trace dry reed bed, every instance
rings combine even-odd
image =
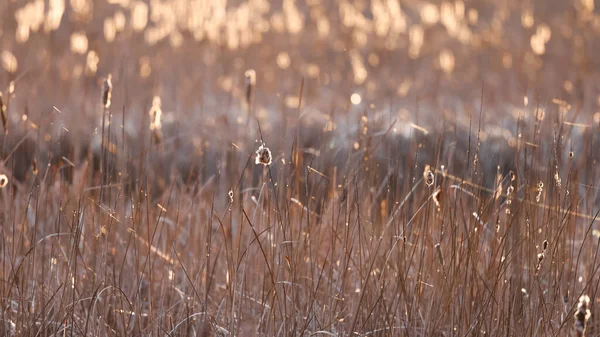
[[[444,122],[427,134],[417,125],[408,138],[393,132],[396,121],[357,118],[355,130],[328,132],[319,125],[289,125],[287,133],[262,132],[251,118],[245,133],[234,138],[217,135],[209,145],[158,141],[148,124],[141,126],[137,140],[107,129],[99,145],[74,139],[67,134],[46,143],[37,133],[13,133],[3,139],[4,166],[11,184],[2,189],[2,328],[5,333],[24,335],[156,335],[251,334],[274,335],[347,334],[468,335],[546,335],[573,332],[580,294],[597,298],[599,236],[594,216],[597,211],[593,143],[584,141],[596,133],[596,126],[583,128],[563,122],[556,108],[542,120],[515,121],[516,144],[494,135],[478,143],[478,116],[473,117],[471,132],[456,123]],[[253,133],[271,149],[273,160],[269,165],[255,165]],[[597,329],[593,317],[586,322],[588,335]],[[178,128],[161,130],[168,140]],[[577,321],[586,320],[584,308]],[[181,149],[190,148],[181,160]],[[593,312],[593,301],[584,305]]]
[[[256,32],[261,21],[241,21],[249,3],[210,2],[229,14],[211,16],[204,26],[169,25],[175,17],[184,25],[194,22],[172,15],[151,15],[158,2],[118,5],[101,1],[69,1],[63,17],[19,1],[0,4],[2,84],[0,158],[0,224],[3,239],[0,245],[0,334],[25,336],[372,335],[445,336],[469,335],[590,336],[598,334],[595,305],[598,301],[597,159],[597,75],[594,68],[599,22],[592,2],[444,2],[443,7],[422,2],[404,2],[399,12],[386,7],[371,17],[367,8],[354,12],[348,2],[287,2],[283,13],[261,12],[261,1],[251,1],[257,17],[273,26],[260,40],[244,45],[245,33]],[[271,165],[255,164],[255,152],[263,143],[272,153]],[[223,36],[194,30],[233,27]],[[159,27],[172,29],[168,38],[155,42]],[[160,11],[167,13],[178,5],[175,0]],[[387,22],[389,35],[376,33]],[[310,9],[310,20],[297,20]],[[112,72],[111,85],[102,78]]]

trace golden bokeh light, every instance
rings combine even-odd
[[[76,32],[71,35],[70,40],[71,51],[78,54],[84,54],[87,52],[88,48],[88,41],[87,37],[84,32]]]

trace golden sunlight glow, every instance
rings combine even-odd
[[[84,32],[77,32],[72,34],[70,38],[71,50],[72,51],[78,54],[84,54],[87,52],[88,48],[88,40]]]
[[[14,54],[7,50],[5,50],[1,52],[0,57],[0,63],[5,71],[12,73],[16,72],[18,68],[18,63],[16,58]]]

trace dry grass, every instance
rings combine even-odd
[[[596,336],[600,332],[594,305],[600,301],[600,240],[597,160],[598,124],[597,74],[593,62],[599,18],[590,2],[540,4],[448,2],[440,5],[409,1],[396,8],[392,2],[372,1],[368,10],[358,2],[283,1],[281,12],[253,0],[226,6],[215,0],[203,26],[181,19],[196,12],[171,2],[157,10],[158,2],[93,2],[71,0],[62,19],[47,8],[36,16],[40,2],[0,4],[1,34],[0,81],[3,134],[0,139],[0,335],[33,336],[371,336]],[[264,16],[271,27],[256,37]],[[176,13],[184,24],[169,24]],[[257,16],[245,22],[249,7]]]

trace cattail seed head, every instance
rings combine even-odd
[[[540,202],[543,191],[544,183],[540,181],[538,184],[537,189],[536,202]]]
[[[250,105],[252,97],[253,91],[253,89],[256,83],[256,72],[254,69],[250,69],[245,71],[244,77],[245,75],[246,90],[246,102],[249,106]]]
[[[161,122],[162,116],[162,102],[160,97],[158,96],[154,96],[151,108],[149,112],[150,118],[150,129],[161,128],[162,124]]]
[[[270,149],[263,144],[257,149],[256,153],[255,164],[261,164],[267,166],[271,164],[272,162],[272,157]]]
[[[108,75],[104,82],[103,89],[102,100],[104,108],[109,109],[111,104],[112,88],[112,76],[113,75],[109,74]]]
[[[514,187],[512,185],[508,187],[507,192],[507,196],[510,197],[514,191]]]
[[[4,130],[4,134],[7,134],[8,129],[7,128],[8,119],[7,116],[7,108],[4,102],[2,92],[0,92],[0,115],[2,123],[3,128]]]
[[[558,172],[556,172],[554,176],[554,179],[557,187],[561,187],[562,183],[562,181],[560,177]]]
[[[438,212],[441,211],[441,205],[440,201],[441,189],[439,186],[432,195],[432,198],[435,204],[436,208]]]
[[[160,144],[162,141],[162,113],[163,115],[162,106],[162,102],[160,96],[154,96],[151,108],[149,111],[150,119],[150,129],[157,144]]]
[[[430,167],[430,165],[426,165],[424,170],[423,177],[427,186],[427,187],[431,187],[434,184],[435,180],[435,176],[432,171]]]
[[[542,247],[542,252],[537,255],[538,262],[537,263],[536,270],[539,271],[541,267],[541,265],[545,257],[545,252],[548,246],[548,244],[547,240],[544,240]]]
[[[494,200],[498,200],[499,198],[502,194],[503,193],[503,189],[502,184],[503,178],[502,174],[498,174],[496,180],[496,194],[495,192]]]
[[[591,316],[591,312],[589,309],[590,298],[586,295],[580,296],[579,302],[577,306],[577,309],[574,315],[575,321],[574,326],[576,331],[576,335],[579,337],[585,336],[586,327],[588,321]]]
[[[8,183],[8,177],[4,174],[0,174],[0,189],[6,187]]]

